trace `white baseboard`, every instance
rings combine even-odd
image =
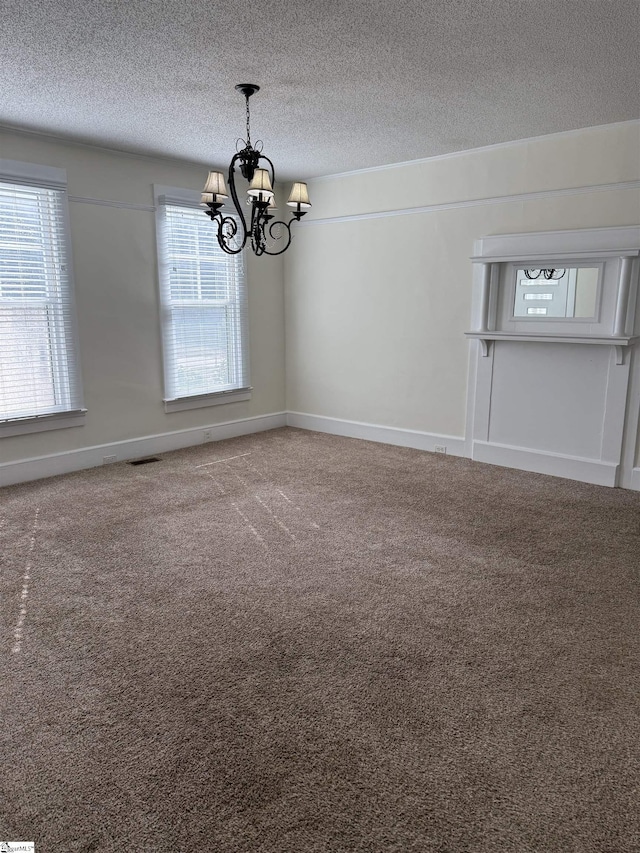
[[[204,430],[211,430],[212,442],[286,426],[434,452],[437,445],[446,447],[446,454],[465,457],[465,443],[463,438],[295,412],[279,412],[265,415],[101,445],[55,454],[0,464],[0,486],[4,486],[71,472],[102,465],[104,456],[115,456],[120,461],[176,450],[202,443]],[[618,465],[593,459],[543,452],[526,448],[473,441],[473,459],[481,462],[577,480],[610,487],[616,485]],[[633,469],[630,488],[640,491],[640,467]]]
[[[465,443],[463,438],[454,436],[434,434],[420,431],[358,422],[297,412],[287,412],[287,425],[298,428],[399,446],[434,452],[436,445],[445,447],[448,455],[465,456]]]
[[[554,453],[475,440],[473,444],[473,460],[485,463],[560,477],[611,487],[616,487],[618,464],[599,460]]]
[[[118,461],[137,458],[180,449],[203,443],[204,430],[211,430],[212,442],[286,426],[286,412],[280,412],[266,415],[240,419],[227,422],[122,441],[39,457],[0,464],[0,486],[4,486],[71,472],[102,465],[104,456],[115,456]]]

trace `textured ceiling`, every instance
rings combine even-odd
[[[307,177],[419,158],[553,132],[637,118],[640,114],[640,5],[638,0],[316,0],[213,1],[209,0],[0,0],[0,124],[18,126],[133,151],[177,157],[220,166],[228,162],[238,136],[244,135],[244,100],[233,88],[237,82],[256,82],[263,88],[252,100],[252,137],[262,139],[281,177]]]

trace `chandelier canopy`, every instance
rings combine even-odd
[[[255,84],[238,84],[235,88],[243,94],[246,100],[246,140],[238,139],[237,150],[229,163],[228,182],[236,214],[223,215],[221,209],[228,198],[223,172],[210,171],[200,201],[208,208],[205,212],[217,226],[217,239],[222,250],[229,254],[238,254],[249,243],[254,253],[259,256],[264,254],[275,255],[282,254],[291,244],[291,224],[301,219],[311,206],[306,182],[294,182],[287,204],[291,209],[291,219],[287,222],[275,219],[274,168],[270,159],[262,153],[262,141],[257,141],[254,146],[251,141],[249,98],[261,88]],[[248,222],[238,197],[235,180],[236,167],[249,184],[247,204],[251,208]]]

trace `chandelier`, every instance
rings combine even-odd
[[[273,187],[275,183],[274,167],[270,159],[262,153],[263,143],[259,141],[252,145],[250,131],[250,117],[249,98],[261,88],[255,84],[238,84],[235,88],[243,94],[246,100],[246,140],[238,139],[236,146],[237,150],[231,160],[228,175],[229,188],[236,214],[223,215],[221,209],[228,198],[223,172],[210,171],[200,201],[208,208],[205,212],[217,226],[217,239],[222,250],[229,254],[236,254],[242,251],[248,242],[256,255],[278,255],[286,251],[291,242],[291,223],[299,221],[311,206],[308,195],[307,183],[294,182],[287,204],[291,209],[291,219],[287,222],[275,219],[276,208]],[[247,204],[250,208],[250,215],[246,217],[238,197],[235,180],[236,167],[249,183]],[[262,160],[266,168],[259,166]]]
[[[527,279],[534,280],[542,277],[547,280],[557,280],[562,278],[565,275],[566,269],[525,269],[524,273]]]

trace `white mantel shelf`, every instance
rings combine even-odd
[[[489,344],[493,341],[519,342],[558,343],[598,345],[614,346],[616,350],[616,364],[623,364],[623,348],[632,346],[640,341],[640,336],[605,336],[571,335],[552,333],[519,333],[488,331],[470,331],[465,333],[466,337],[479,340],[482,345],[482,356],[487,357],[489,353]]]

